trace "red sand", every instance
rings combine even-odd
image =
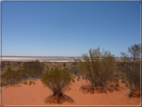
[[[85,80],[81,80],[79,81],[75,81],[70,87],[71,89],[63,93],[70,97],[74,100],[74,103],[71,103],[65,102],[60,105],[140,105],[140,98],[129,98],[127,94],[127,87],[120,81],[119,85],[123,87],[124,88],[120,88],[119,87],[120,91],[114,91],[111,93],[107,93],[98,94],[100,93],[90,94],[84,94],[78,89],[83,85],[88,84]],[[34,85],[27,85],[21,84],[20,86],[22,87],[17,87],[11,86],[7,88],[6,87],[2,87],[2,105],[49,105],[44,102],[46,97],[50,95],[52,95],[52,91],[47,87],[44,86],[40,80],[36,80],[36,84]],[[50,104],[53,105],[58,105],[56,104]]]

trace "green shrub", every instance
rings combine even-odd
[[[125,54],[127,53],[121,52],[121,57],[124,64],[123,64],[122,68],[123,74],[127,75],[126,76],[127,81],[129,82],[129,86],[130,90],[140,90],[140,58],[139,60],[140,56],[140,46],[135,44],[128,48],[128,51],[132,57],[130,59],[129,55]],[[134,84],[134,88],[133,86]]]
[[[90,48],[89,52],[89,56],[86,54],[82,55],[82,57],[84,61],[80,60],[81,59],[76,60],[78,63],[78,67],[77,67],[80,74],[84,77],[91,82],[92,86],[93,87],[102,86],[106,85],[107,82],[112,80],[114,76],[114,72],[116,71],[116,65],[114,56],[108,51],[100,52],[100,48],[95,49],[97,50],[91,50]]]
[[[23,68],[25,69],[21,69],[20,71],[22,75],[23,78],[31,78],[39,76],[38,75],[38,71],[37,70],[33,70],[28,68]]]
[[[2,81],[1,85],[3,86],[7,86],[8,85],[7,82]]]
[[[6,64],[6,62],[2,61],[1,66],[1,68],[5,68]]]
[[[7,72],[2,75],[2,80],[10,84],[11,85],[17,84],[17,83],[21,82],[22,78],[21,80],[21,75],[19,71],[15,71],[13,70],[9,67],[7,71],[5,71]]]
[[[44,63],[40,62],[38,60],[34,61],[24,62],[23,66],[24,66],[25,69],[29,69],[35,71],[34,73],[36,73],[36,76],[40,77],[41,73],[42,74],[44,66]]]
[[[63,63],[63,67],[66,68],[66,63]]]
[[[41,79],[43,83],[44,84],[48,87],[53,91],[53,95],[56,95],[58,93],[62,93],[63,92],[63,88],[64,88],[69,85],[69,84],[73,79],[73,77],[70,73],[70,71],[64,69],[60,69],[56,68],[54,69],[49,72],[45,73],[47,74],[44,74],[43,78],[42,76]]]

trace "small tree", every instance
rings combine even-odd
[[[140,58],[139,60],[140,54],[140,46],[135,44],[128,48],[128,52],[130,53],[131,57],[131,58],[126,53],[122,52],[121,53],[121,57],[123,61],[124,65],[125,64],[122,68],[123,68],[123,72],[126,76],[129,83],[130,90],[131,92],[138,89],[139,91],[140,87]],[[136,87],[131,87],[134,85]],[[131,60],[132,57],[133,60]]]
[[[43,83],[44,84],[53,91],[53,95],[49,96],[45,99],[45,102],[54,103],[63,103],[65,101],[69,102],[73,102],[73,99],[72,98],[68,96],[63,94],[63,91],[65,91],[65,89],[70,83],[72,80],[74,83],[74,79],[73,76],[69,73],[71,72],[65,69],[61,70],[63,69],[54,68],[56,69],[54,69],[49,72],[45,73],[45,75],[41,77],[41,79]]]
[[[56,68],[51,71],[46,73],[41,79],[43,83],[44,84],[48,87],[53,91],[53,95],[63,94],[63,88],[64,88],[69,85],[70,82],[72,81],[73,77],[70,73],[70,71],[63,69],[64,70]]]
[[[81,75],[86,79],[88,79],[91,83],[93,88],[94,87],[101,86],[105,86],[107,82],[112,80],[113,78],[114,73],[116,68],[115,63],[115,59],[113,55],[108,51],[100,52],[100,48],[96,48],[98,49],[91,50],[90,48],[89,53],[90,56],[89,56],[86,54],[85,53],[82,57],[84,61],[83,61],[79,59],[77,60],[78,64],[78,70]]]
[[[130,47],[128,47],[128,51],[131,55],[134,61],[138,58],[140,58],[140,45],[135,44]]]

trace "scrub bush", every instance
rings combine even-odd
[[[92,86],[92,87],[105,86],[107,83],[108,82],[113,80],[114,74],[116,70],[116,67],[114,55],[110,55],[112,54],[108,51],[106,51],[100,52],[100,48],[99,48],[92,50],[90,48],[89,52],[89,56],[86,54],[84,54],[82,55],[83,61],[79,59],[75,61],[79,62],[78,63],[78,70],[79,72],[82,76],[83,77],[91,82]]]
[[[44,84],[48,87],[53,91],[53,95],[56,95],[60,93],[63,93],[63,88],[64,88],[69,85],[70,82],[73,81],[73,77],[70,72],[71,71],[64,69],[60,69],[56,68],[50,71],[51,72],[47,72],[44,74],[45,75],[41,77],[41,79],[43,83]]]

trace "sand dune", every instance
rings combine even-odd
[[[81,81],[76,81],[70,86],[70,90],[69,90],[63,93],[65,94],[73,99],[74,101],[73,103],[65,102],[60,105],[140,105],[140,98],[129,98],[127,95],[127,87],[124,85],[126,84],[121,83],[121,80],[119,81],[120,85],[119,89],[121,90],[119,91],[114,91],[111,93],[106,93],[98,94],[100,93],[90,94],[83,94],[79,89],[82,85],[86,85],[90,83],[83,80],[79,80]],[[30,85],[20,84],[20,87],[16,86],[4,87],[2,87],[2,105],[59,105],[57,104],[48,104],[44,102],[46,97],[50,95],[52,95],[52,91],[47,87],[45,87],[39,79],[37,80],[35,85]]]

